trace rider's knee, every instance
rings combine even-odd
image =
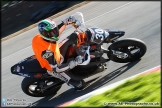
[[[70,39],[68,40],[75,41],[77,40],[77,34],[76,33],[72,33],[68,38]]]

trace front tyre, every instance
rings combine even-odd
[[[109,46],[108,50],[112,51],[113,50],[118,51],[124,53],[128,55],[128,57],[124,58],[120,58],[120,57],[111,53],[107,54],[107,55],[109,58],[110,59],[115,62],[124,63],[130,62],[140,59],[146,52],[147,48],[144,42],[138,39],[133,38],[130,38],[126,39],[120,40],[114,43]]]
[[[30,96],[37,97],[42,97],[47,96],[51,94],[56,94],[59,89],[61,88],[62,84],[59,84],[61,85],[54,87],[56,86],[51,86],[54,85],[56,83],[60,82],[60,80],[52,77],[53,78],[46,78],[42,79],[32,78],[25,77],[22,82],[21,85],[22,91],[26,94]]]

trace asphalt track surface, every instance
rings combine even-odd
[[[160,43],[161,42],[160,33],[160,1],[154,1],[156,2],[151,1],[145,2],[140,1],[138,2],[125,1],[120,2],[114,1],[115,2],[105,1],[100,2],[98,1],[93,1],[83,6],[73,10],[59,17],[54,19],[57,22],[61,22],[61,20],[74,13],[79,11],[83,13],[87,27],[95,26],[103,28],[115,29],[119,30],[123,30],[127,33],[120,39],[129,38],[137,38],[142,40],[146,43],[147,47],[147,52],[141,60],[136,61],[132,63],[116,63],[111,61],[107,63],[108,69],[102,73],[100,73],[101,76],[92,83],[88,88],[81,92],[77,92],[65,84],[61,88],[56,95],[51,95],[47,97],[40,97],[42,98],[32,97],[28,96],[22,92],[21,87],[21,82],[23,79],[23,77],[14,75],[10,73],[10,67],[21,60],[33,54],[31,46],[31,42],[34,35],[38,33],[37,28],[34,28],[19,35],[3,42],[2,45],[2,53],[1,57],[2,57],[1,61],[2,65],[1,74],[1,94],[2,98],[7,98],[11,99],[15,98],[20,99],[25,99],[27,103],[32,102],[34,106],[41,107],[39,106],[50,107],[54,107],[88,93],[99,88],[109,85],[113,83],[129,77],[151,68],[160,65],[160,52],[161,54]],[[75,30],[71,27],[69,25],[62,35],[61,40],[67,36]],[[106,48],[109,46],[106,44],[102,45]],[[106,57],[106,55],[103,56]]]

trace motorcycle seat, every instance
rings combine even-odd
[[[21,64],[24,66],[24,70],[28,72],[42,72],[40,73],[45,72],[46,72],[46,69],[41,67],[37,59],[35,58],[30,58],[32,59],[28,59],[24,62]]]

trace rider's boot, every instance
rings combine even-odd
[[[85,88],[86,86],[86,84],[84,80],[80,79],[81,80],[75,80],[78,78],[71,78],[70,76],[63,72],[57,73],[59,72],[56,72],[52,71],[54,72],[49,72],[47,71],[49,75],[50,75],[54,77],[58,78],[66,83],[67,83],[67,85],[71,87],[76,89],[77,90],[81,90]]]
[[[86,86],[86,82],[85,84],[84,80],[78,80],[70,79],[68,83],[67,84],[73,88],[75,88],[77,90],[81,90],[85,88]]]

